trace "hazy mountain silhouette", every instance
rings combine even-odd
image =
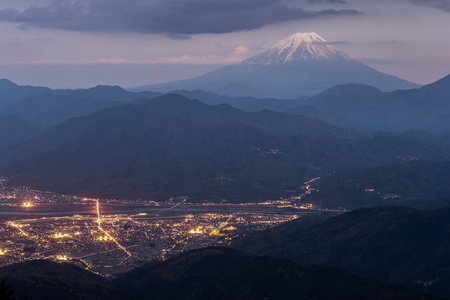
[[[40,132],[39,128],[38,128],[25,120],[12,116],[0,116],[0,149],[5,147],[16,143],[20,141],[28,139],[36,135]]]
[[[0,79],[0,106],[22,99],[32,97],[41,94],[66,95],[70,95],[79,98],[90,98],[126,102],[134,100],[139,98],[146,97],[152,98],[161,95],[161,93],[146,92],[138,93],[132,93],[118,86],[109,86],[101,85],[87,89],[77,89],[73,90],[69,89],[51,89],[47,87],[31,86],[21,86],[14,83],[7,79]]]
[[[247,97],[235,98],[198,90],[190,92],[186,91],[177,91],[190,99],[197,99],[210,104],[226,103],[237,108],[249,111],[257,111],[266,109],[294,114],[316,117],[326,122],[342,127],[349,127],[357,130],[370,131],[394,131],[399,132],[414,129],[425,130],[441,134],[449,132],[450,124],[450,107],[448,86],[450,86],[450,75],[434,83],[417,89],[381,93],[378,89],[366,85],[354,84],[338,85],[324,91],[311,98],[290,100],[262,99]]]
[[[450,75],[434,83],[417,89],[376,94],[369,96],[359,96],[355,93],[334,95],[327,96],[319,95],[306,101],[302,105],[316,108],[316,112],[308,115],[317,117],[320,111],[328,111],[342,116],[342,117],[357,123],[357,128],[372,130],[379,130],[402,131],[413,129],[418,129],[441,133],[448,132],[449,124],[450,107],[448,86],[450,85]],[[332,121],[325,118],[321,118],[326,121]],[[330,122],[339,125],[345,125],[334,122]]]
[[[374,87],[368,85],[358,84],[350,83],[352,84],[338,85],[330,88],[316,95],[316,97],[321,96],[349,95],[366,96],[376,95],[382,93],[382,91],[381,90]]]
[[[125,90],[117,86],[98,86],[88,89],[66,90],[54,90],[47,88],[40,87],[20,86],[13,83],[5,79],[0,80],[0,98],[4,99],[0,106],[0,114],[7,115],[13,115],[26,120],[39,127],[44,129],[61,123],[70,118],[89,114],[103,109],[135,100],[143,97],[154,98],[162,94],[149,92],[133,93]]]
[[[154,98],[163,94],[159,93],[156,93],[148,91],[134,93],[126,90],[118,86],[111,86],[99,85],[89,89],[80,89],[72,91],[69,95],[73,97],[80,98],[86,98],[108,100],[124,102],[129,102],[141,98]]]
[[[64,94],[71,92],[68,90],[53,90],[49,88],[45,87],[25,86],[20,86],[12,82],[7,79],[0,79],[0,106],[9,103],[13,102],[20,99],[30,97],[38,94],[47,93],[51,93]]]
[[[39,94],[31,97],[18,100],[4,107],[1,111],[6,114],[10,114],[24,119],[43,129],[59,124],[73,117],[85,115],[107,108],[122,104],[123,102],[109,100],[86,98],[80,98],[76,97],[51,94]]]

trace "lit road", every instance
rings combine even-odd
[[[101,219],[100,204],[98,200],[94,200],[96,201],[97,217],[98,229],[102,232],[109,238],[122,250],[128,255],[128,257],[132,256],[132,254],[122,245],[113,237],[105,230],[102,228],[101,223]]]

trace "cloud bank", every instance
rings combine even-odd
[[[124,32],[157,33],[165,34],[174,38],[184,38],[193,34],[210,33],[215,34],[258,29],[267,25],[283,23],[296,20],[345,15],[357,15],[361,13],[351,9],[332,9],[337,4],[346,2],[341,0],[309,0],[304,3],[320,2],[330,4],[330,9],[314,10],[294,7],[284,0],[141,0],[53,0],[50,4],[43,6],[32,6],[22,11],[11,9],[0,10],[0,21],[18,23],[22,28],[35,27],[82,31],[101,31]]]
[[[413,4],[425,6],[427,6],[443,10],[449,12],[450,12],[450,0],[410,0]]]

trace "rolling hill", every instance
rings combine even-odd
[[[303,224],[301,219],[261,232],[257,232],[241,240],[235,242],[234,247],[258,255],[267,255],[286,258],[301,264],[312,264],[334,266],[338,267],[363,277],[372,278],[382,281],[412,286],[446,297],[450,296],[450,276],[449,272],[450,262],[448,254],[448,244],[450,236],[450,212],[448,208],[432,211],[424,211],[402,207],[379,207],[358,209],[330,219],[318,224]]]

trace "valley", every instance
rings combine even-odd
[[[163,202],[131,201],[107,199],[90,199],[20,188],[11,188],[4,185],[1,192],[0,231],[0,266],[37,259],[56,261],[68,261],[88,270],[107,276],[111,276],[128,270],[147,262],[165,260],[178,253],[210,246],[228,246],[233,239],[244,236],[251,232],[262,230],[308,215],[333,215],[341,212],[316,209],[312,206],[294,204],[294,199],[289,199],[256,204],[189,203],[184,199]]]

